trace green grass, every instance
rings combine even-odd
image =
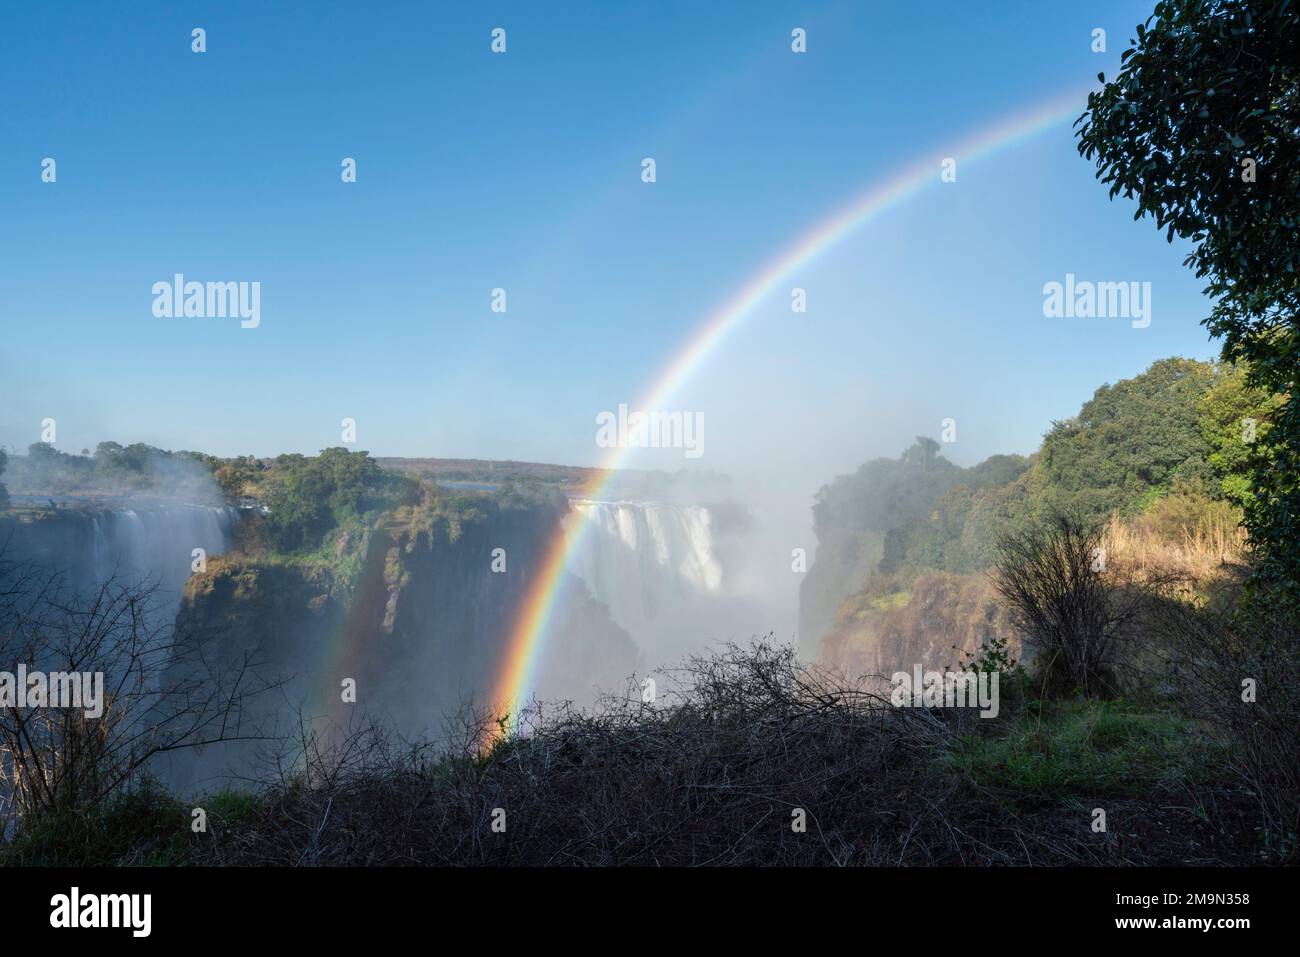
[[[1010,729],[987,728],[966,736],[942,760],[948,767],[959,771],[976,785],[1010,797],[1021,796],[1031,800],[1113,796],[1149,798],[1156,794],[1181,792],[1187,785],[1210,781],[1219,773],[1221,746],[1188,723],[1172,715],[1143,711],[1123,702],[1075,701],[1032,704],[1013,719]]]
[[[227,790],[213,794],[192,806],[169,795],[154,784],[147,783],[110,801],[105,807],[88,812],[47,814],[25,823],[11,841],[0,844],[0,866],[92,867],[97,866],[184,866],[198,861],[212,832],[228,829],[237,830],[250,823],[261,806],[258,798],[245,792]],[[192,832],[193,810],[197,805],[207,812],[207,833]]]
[[[213,794],[199,803],[207,813],[209,830],[225,828],[237,829],[253,820],[263,804],[256,795],[246,792],[234,790],[224,790]]]
[[[50,813],[25,822],[13,840],[0,846],[0,866],[64,866],[71,867],[128,865],[173,866],[185,864],[191,856],[190,809],[155,786],[147,784],[114,799],[104,807],[83,813]]]

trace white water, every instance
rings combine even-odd
[[[195,549],[202,549],[209,559],[231,548],[239,511],[228,507],[161,504],[111,508],[63,507],[35,521],[5,521],[0,532],[6,561],[61,575],[63,585],[85,595],[111,580],[124,588],[153,588],[151,625],[168,625],[175,619],[184,585],[192,573]]]
[[[90,513],[91,531],[89,565],[95,585],[116,576],[129,582],[152,581],[178,598],[180,588],[191,573],[194,549],[203,549],[206,556],[217,555],[229,549],[238,512],[233,507],[162,506],[142,509],[127,508]]]
[[[85,602],[101,586],[109,582],[136,591],[152,590],[143,616],[144,633],[164,641],[177,616],[185,583],[191,575],[195,549],[202,549],[208,558],[230,549],[239,513],[234,508],[167,504],[116,508],[63,507],[35,521],[9,521],[0,526],[0,539],[5,547],[4,559],[20,567],[28,565],[42,572],[58,575],[62,585],[77,592]]]
[[[586,528],[571,567],[596,599],[607,606],[614,621],[627,631],[652,661],[664,661],[676,654],[701,647],[706,608],[724,597],[724,570],[716,555],[710,513],[706,507],[639,502],[612,502],[572,500],[569,533]]]

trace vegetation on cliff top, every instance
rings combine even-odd
[[[7,482],[14,494],[38,496],[74,496],[145,497],[201,504],[218,504],[221,500],[213,486],[204,455],[184,451],[171,452],[141,443],[124,446],[116,442],[106,441],[98,444],[93,452],[85,450],[78,454],[60,452],[51,444],[40,442],[30,445],[26,455],[9,457]]]
[[[1222,343],[1222,359],[1245,365],[1249,385],[1280,398],[1270,417],[1271,428],[1240,454],[1253,490],[1242,501],[1262,583],[1300,603],[1300,391],[1300,133],[1300,9],[1286,0],[1161,0],[1124,54],[1118,76],[1088,97],[1088,107],[1079,124],[1078,148],[1114,198],[1120,195],[1136,204],[1135,218],[1150,217],[1171,243],[1176,235],[1192,244],[1184,263],[1204,280],[1211,313],[1201,321]]]
[[[871,607],[909,589],[916,576],[938,571],[970,575],[991,568],[1001,536],[1036,526],[1053,514],[1069,514],[1095,524],[1119,518],[1131,545],[1140,540],[1155,548],[1199,541],[1221,545],[1220,558],[1239,559],[1243,546],[1235,531],[1241,519],[1241,507],[1252,498],[1249,465],[1251,443],[1267,432],[1279,398],[1249,384],[1244,369],[1174,357],[1158,361],[1137,377],[1100,387],[1074,418],[1053,423],[1038,451],[1029,458],[999,455],[964,470],[944,460],[937,442],[921,437],[899,460],[877,459],[827,485],[818,495],[814,511],[818,535],[884,533],[879,560],[847,590],[858,594],[854,607]],[[836,562],[836,551],[819,551],[814,573],[828,574],[816,565]]]

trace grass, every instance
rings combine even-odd
[[[148,782],[132,791],[123,793],[103,807],[80,813],[72,812],[45,815],[24,825],[13,840],[0,846],[0,866],[30,865],[74,867],[135,865],[142,866],[175,866],[187,863],[191,855],[189,809],[155,785]]]
[[[202,805],[207,813],[209,829],[216,828],[238,829],[250,824],[263,807],[263,803],[259,797],[248,792],[228,789],[216,793],[203,801]]]
[[[910,603],[913,593],[907,589],[872,599],[869,603],[870,608],[878,610],[885,610],[903,608]]]
[[[0,845],[0,866],[96,867],[101,866],[186,866],[204,862],[210,835],[219,836],[251,826],[263,804],[259,798],[246,792],[227,790],[216,793],[197,804],[207,813],[207,835],[193,832],[194,808],[165,792],[159,785],[147,781],[131,791],[122,793],[103,807],[86,812],[49,814],[25,824],[13,840]]]
[[[1209,783],[1221,774],[1222,745],[1185,720],[1169,714],[1138,710],[1122,701],[1068,700],[1050,703],[1034,703],[1016,716],[1010,728],[1000,733],[979,731],[962,736],[942,761],[947,768],[959,771],[977,786],[1011,799],[1034,803],[1049,799],[1119,797],[1142,798],[1183,792],[1188,785]]]
[[[463,750],[419,747],[364,724],[343,738],[305,739],[301,771],[252,793],[230,790],[204,797],[207,832],[192,832],[192,807],[151,787],[140,788],[92,814],[31,821],[0,852],[0,863],[59,865],[697,865],[1107,865],[1244,863],[1259,856],[1256,814],[1226,767],[1224,742],[1202,724],[1123,700],[1006,701],[997,720],[936,709],[897,709],[869,693],[798,666],[791,649],[759,645],[698,659],[665,676],[663,703],[648,707],[635,695],[610,699],[590,713],[569,708],[526,716],[527,734],[512,733],[482,749],[484,725],[468,724]],[[1095,833],[1089,825],[1093,807],[1106,808],[1115,833]],[[808,832],[791,829],[792,808],[806,811]],[[492,829],[497,808],[507,812],[508,831]]]
[[[1125,522],[1115,517],[1106,527],[1103,540],[1107,561],[1129,568],[1142,580],[1171,574],[1207,587],[1245,568],[1248,556],[1245,533],[1238,523],[1238,516],[1227,508],[1217,509],[1195,520],[1179,521],[1165,516],[1161,507],[1168,498],[1136,521]]]

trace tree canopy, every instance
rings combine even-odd
[[[1209,482],[1212,476],[1207,458],[1209,451],[1200,423],[1199,402],[1209,391],[1216,372],[1211,364],[1180,358],[1159,360],[1140,376],[1101,386],[1073,419],[1055,423],[1044,439],[1039,464],[1059,506],[1100,518],[1113,511],[1129,515],[1168,491],[1178,482]]]
[[[278,456],[268,474],[266,502],[269,508],[264,527],[271,547],[284,551],[317,548],[330,530],[371,512],[399,504],[417,495],[418,483],[411,479],[385,472],[363,451],[353,453],[341,447],[323,449],[315,458],[292,453]]]
[[[1206,282],[1213,309],[1203,322],[1214,336],[1222,338],[1223,358],[1245,363],[1250,384],[1285,397],[1259,440],[1262,447],[1250,466],[1254,492],[1246,503],[1246,524],[1259,551],[1260,573],[1300,597],[1300,419],[1297,375],[1300,370],[1300,8],[1293,0],[1161,0],[1123,55],[1120,75],[1089,96],[1087,112],[1081,118],[1078,149],[1097,165],[1097,177],[1110,187],[1110,195],[1137,200],[1136,219],[1150,216],[1171,242],[1175,235],[1194,244],[1185,262]]]

